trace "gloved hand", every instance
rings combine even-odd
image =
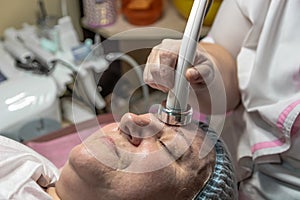
[[[195,59],[192,67],[188,69],[185,75],[190,84],[191,85],[196,98],[190,98],[191,104],[194,108],[205,114],[209,114],[213,113],[218,114],[222,114],[235,108],[240,103],[240,96],[237,77],[237,66],[235,60],[229,52],[229,51],[217,44],[201,43],[197,47]],[[160,90],[166,92],[174,87],[175,69],[180,47],[181,41],[175,40],[165,39],[157,46],[153,48],[148,58],[144,72],[144,81],[152,87]]]
[[[181,40],[164,39],[162,43],[157,46],[153,48],[148,58],[144,72],[144,80],[147,84],[156,89],[166,92],[173,88],[174,85],[175,69],[181,43]],[[214,74],[214,63],[212,59],[207,52],[198,45],[193,66],[187,70],[186,74],[186,78],[190,83],[196,92],[197,91],[202,88],[207,86],[213,80]]]

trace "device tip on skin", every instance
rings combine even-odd
[[[187,105],[187,109],[183,111],[181,110],[176,110],[167,108],[166,104],[166,100],[164,101],[163,101],[159,107],[157,115],[158,119],[164,123],[169,125],[176,126],[183,126],[188,124],[191,123],[192,119],[192,115],[193,111],[191,106],[189,105]]]
[[[178,60],[176,70],[178,73],[175,74],[175,84],[173,89],[169,91],[167,100],[162,102],[158,110],[157,116],[160,120],[166,124],[170,125],[179,126],[183,126],[188,124],[192,121],[192,117],[193,111],[191,106],[187,104],[188,100],[189,92],[189,83],[185,79],[185,74],[188,67],[190,67],[194,60],[197,46],[200,36],[202,26],[204,18],[213,0],[200,0],[198,1],[194,1],[187,23],[181,45],[179,55]]]

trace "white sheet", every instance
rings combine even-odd
[[[0,136],[0,199],[29,200],[51,200],[52,198],[44,191],[42,187],[47,187],[57,181],[59,176],[59,170],[48,160],[31,149],[22,144],[2,136]]]

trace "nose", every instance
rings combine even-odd
[[[163,126],[161,122],[152,115],[151,114],[137,115],[130,113],[126,113],[122,118],[120,122],[119,127],[128,139],[129,142],[136,146],[139,146],[143,140],[144,139],[155,136],[158,133],[162,130]]]

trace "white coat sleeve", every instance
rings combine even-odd
[[[41,199],[46,200],[52,198],[42,189],[49,186],[57,181],[59,175],[59,171],[51,162],[28,147],[20,143],[2,136],[0,136],[0,199],[29,200],[39,200]]]
[[[213,42],[220,45],[229,51],[235,59],[241,49],[244,40],[251,27],[251,24],[247,18],[242,12],[236,0],[223,0],[210,31],[209,32],[208,37],[211,37]]]

